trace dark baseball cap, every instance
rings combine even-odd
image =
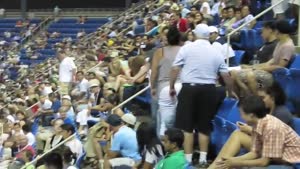
[[[122,124],[122,120],[120,116],[119,118],[119,116],[115,114],[112,114],[108,116],[106,122],[110,125],[114,127],[119,126]]]

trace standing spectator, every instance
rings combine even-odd
[[[181,17],[181,14],[178,12],[173,12],[171,15],[171,23],[177,27],[180,32],[186,32],[188,29],[188,23],[186,19]]]
[[[163,160],[160,161],[155,167],[155,169],[184,169],[187,163],[184,155],[184,151],[181,149],[183,148],[182,146],[184,142],[184,134],[181,130],[173,128],[166,130],[164,136],[162,139],[162,142],[167,153],[168,153]]]
[[[286,0],[282,2],[273,8],[274,16],[276,18],[280,20],[280,19],[284,19],[285,17],[285,13],[289,6],[289,2],[290,1]],[[271,0],[271,5],[277,4],[280,0]]]
[[[153,99],[158,99],[159,109],[159,118],[158,122],[160,122],[158,125],[160,135],[163,135],[167,128],[173,127],[175,119],[175,115],[177,100],[169,96],[169,90],[170,72],[172,67],[172,63],[173,63],[178,52],[180,48],[180,42],[181,36],[179,32],[176,27],[171,27],[167,33],[168,45],[164,47],[159,49],[155,52],[154,57],[152,62],[151,75],[151,91]],[[180,91],[181,85],[178,80],[175,86],[176,91]]]
[[[76,67],[76,66],[72,58],[66,56],[66,55],[63,51],[59,51],[58,54],[58,58],[60,62],[59,69],[59,75],[60,91],[61,95],[66,94],[68,94],[71,88],[71,83],[75,81]]]
[[[195,128],[199,132],[200,154],[200,164],[206,165],[207,161],[206,156],[207,156],[209,141],[209,136],[212,129],[211,121],[214,116],[217,104],[216,102],[217,98],[216,89],[215,85],[219,71],[229,90],[230,95],[233,95],[231,78],[228,72],[227,66],[224,61],[222,54],[214,49],[208,40],[209,38],[209,29],[207,25],[203,24],[200,24],[195,27],[194,33],[198,39],[194,42],[183,46],[179,51],[173,64],[173,68],[171,73],[170,88],[170,95],[173,96],[176,94],[175,83],[180,70],[182,69],[181,76],[182,88],[178,96],[178,103],[176,115],[175,126],[176,127],[183,130],[185,134],[185,139],[184,148],[188,162],[191,162],[192,158],[194,137],[193,132]],[[203,50],[203,53],[199,52]],[[207,57],[200,57],[205,56]]]

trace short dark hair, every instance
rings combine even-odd
[[[167,40],[170,46],[171,45],[179,45],[181,37],[181,35],[177,28],[178,27],[173,26],[171,27],[170,27],[168,32],[167,35]]]
[[[62,124],[61,126],[62,130],[65,130],[69,132],[70,130],[72,135],[73,134],[75,133],[75,129],[73,125],[69,124]]]
[[[62,169],[63,167],[63,161],[61,155],[57,153],[51,153],[49,154],[45,157],[45,161],[44,162],[46,166],[50,166],[54,168],[55,169]]]
[[[27,133],[29,133],[31,130],[31,126],[29,124],[25,124],[22,126],[22,130]]]
[[[114,104],[119,104],[119,100],[120,102],[119,97],[116,93],[113,93],[109,95],[109,97],[108,95],[106,99],[109,103]]]
[[[84,72],[82,71],[77,71],[76,74],[83,74],[84,76]]]
[[[263,28],[268,28],[272,30],[276,30],[276,24],[272,21],[268,21],[264,23]]]
[[[278,82],[273,82],[272,86],[268,88],[267,88],[265,92],[269,95],[274,98],[275,104],[277,106],[285,105],[286,101],[286,95],[284,91]]]
[[[280,20],[276,21],[276,28],[280,33],[285,34],[289,34],[293,32],[293,30],[291,26],[287,20]]]
[[[179,129],[174,128],[170,128],[166,130],[165,133],[165,134],[168,138],[168,139],[171,143],[175,143],[176,144],[178,148],[182,149],[184,140],[184,136],[183,132]]]
[[[251,95],[244,98],[244,99],[239,102],[238,106],[247,114],[253,114],[257,117],[260,118],[264,118],[270,111],[266,106],[262,98],[256,95]]]

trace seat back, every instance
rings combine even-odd
[[[235,55],[235,61],[236,65],[240,65],[242,61],[243,57],[245,53],[245,51],[241,50],[236,50],[234,51]]]
[[[294,58],[292,64],[291,62],[290,68],[300,69],[300,54],[297,54]]]
[[[296,131],[299,136],[300,136],[300,118],[294,118],[293,121],[293,126],[295,131]]]
[[[226,118],[231,111],[233,107],[237,105],[237,100],[232,98],[225,98],[223,102],[219,108],[217,114],[219,116],[223,118]]]

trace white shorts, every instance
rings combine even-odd
[[[120,157],[122,158],[116,158],[109,160],[109,164],[110,163],[112,167],[115,167],[124,165],[132,167],[135,165],[135,161],[132,159],[124,157]]]

